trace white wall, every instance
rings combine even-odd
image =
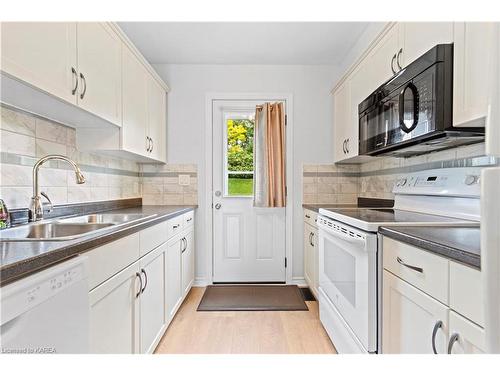
[[[207,270],[204,217],[210,203],[206,201],[205,170],[205,101],[207,93],[276,93],[293,95],[294,157],[294,188],[295,200],[292,204],[294,209],[293,278],[303,278],[303,265],[302,182],[302,163],[331,163],[333,159],[332,121],[333,115],[330,91],[339,75],[338,68],[330,66],[284,66],[262,65],[255,66],[241,65],[154,65],[155,69],[168,84],[171,90],[168,96],[168,122],[167,157],[168,163],[198,163],[199,193],[199,207],[197,215],[197,259],[196,276],[202,280],[211,270]]]

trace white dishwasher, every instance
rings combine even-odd
[[[87,353],[89,349],[89,307],[87,277],[87,257],[79,256],[68,261],[64,262],[5,286],[0,289],[0,353]]]

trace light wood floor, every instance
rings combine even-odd
[[[233,353],[244,354],[330,354],[337,353],[320,322],[317,302],[306,302],[310,311],[273,312],[269,311],[249,312],[197,312],[196,310],[205,288],[193,288],[182,305],[159,344],[155,353],[166,354],[229,354]]]

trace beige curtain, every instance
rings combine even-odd
[[[255,118],[254,139],[254,206],[259,207],[286,207],[286,201],[285,150],[285,116],[283,103],[266,103],[261,106],[257,106]]]

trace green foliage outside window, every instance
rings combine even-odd
[[[228,171],[253,171],[253,148],[254,126],[254,121],[246,119],[230,119],[227,121],[228,153]]]

